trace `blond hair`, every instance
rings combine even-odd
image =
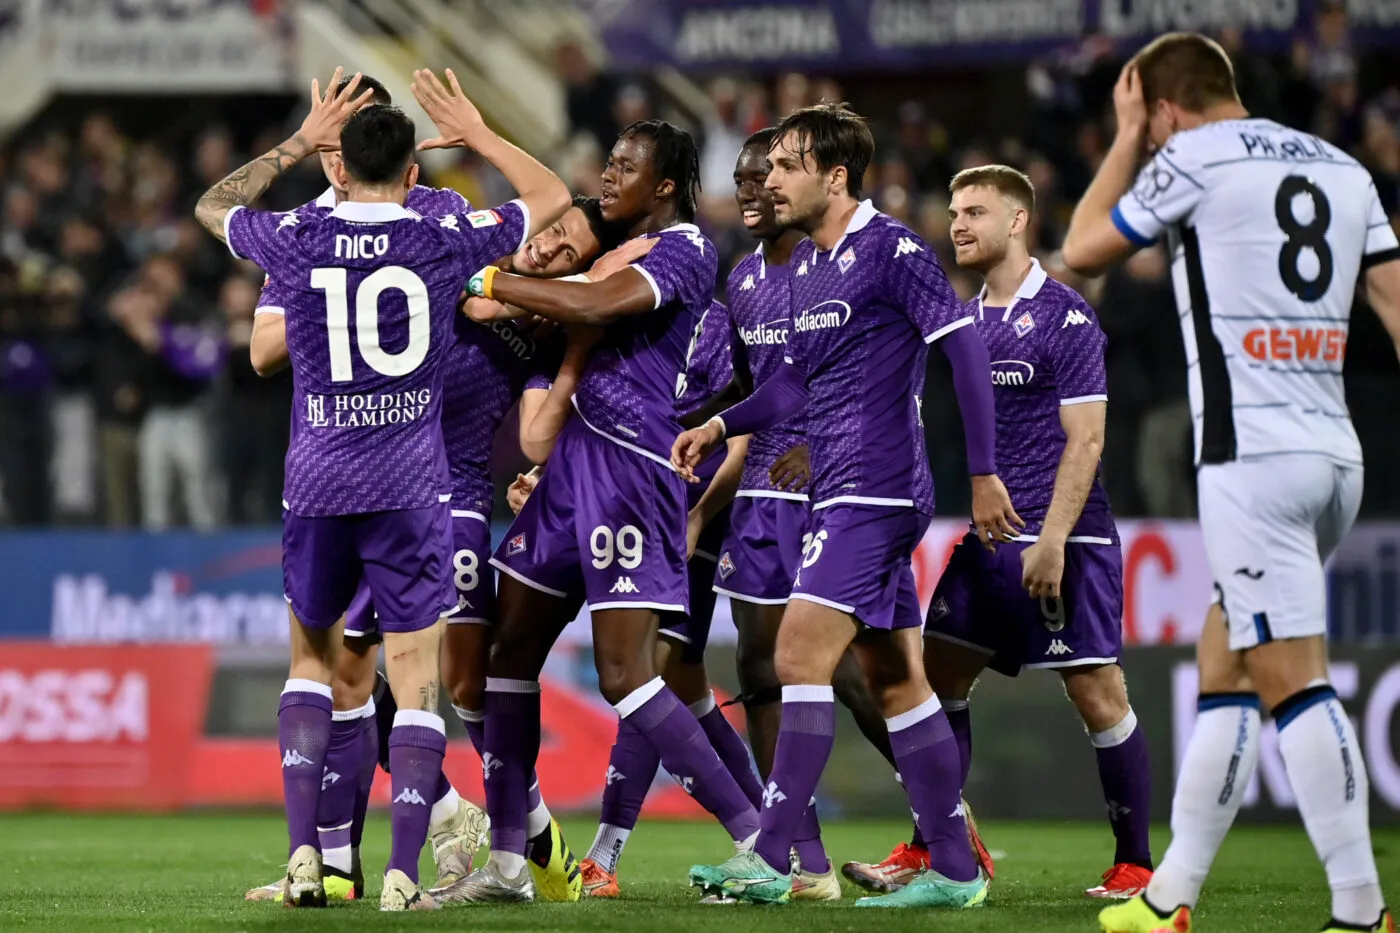
[[[1026,209],[1028,213],[1034,213],[1035,199],[1034,186],[1026,174],[1007,165],[993,164],[965,169],[957,173],[950,182],[949,191],[954,194],[963,189],[973,187],[989,187]]]

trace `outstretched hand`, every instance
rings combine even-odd
[[[415,71],[411,87],[417,101],[438,129],[439,136],[419,143],[417,149],[422,150],[446,148],[474,148],[473,143],[482,139],[482,135],[491,133],[478,109],[464,93],[453,71],[449,68],[445,72],[450,87],[445,87],[432,70],[422,69]]]
[[[334,73],[325,93],[321,92],[318,80],[313,79],[311,85],[311,109],[297,133],[314,151],[334,151],[340,149],[341,132],[347,120],[358,110],[370,101],[374,93],[373,89],[367,89],[362,93],[357,93],[362,74],[357,72],[343,89],[339,88],[345,71],[339,66]]]

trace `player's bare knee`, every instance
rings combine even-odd
[[[1105,665],[1090,669],[1068,669],[1062,672],[1066,693],[1090,732],[1097,733],[1113,727],[1124,720],[1131,709],[1121,668],[1117,665]]]
[[[1244,651],[1244,662],[1254,688],[1266,708],[1273,708],[1291,696],[1313,685],[1327,680],[1326,646],[1322,636],[1275,641]]]

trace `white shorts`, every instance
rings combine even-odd
[[[1200,518],[1206,552],[1215,581],[1216,599],[1225,611],[1231,650],[1245,650],[1271,641],[1324,635],[1327,629],[1326,586],[1323,565],[1354,524],[1362,498],[1363,468],[1340,464],[1315,454],[1296,454],[1201,466],[1197,472]]]

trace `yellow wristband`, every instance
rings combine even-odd
[[[483,297],[489,299],[493,299],[492,287],[494,278],[499,270],[496,266],[492,265],[486,268],[483,272],[481,288]]]

